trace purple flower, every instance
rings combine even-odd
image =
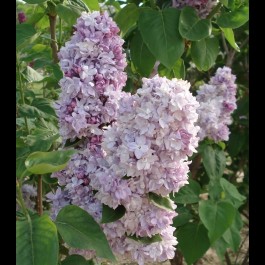
[[[20,24],[25,22],[27,19],[25,14],[22,10],[21,12],[18,12],[18,20]]]
[[[124,42],[118,35],[119,30],[114,21],[110,18],[106,12],[102,14],[96,11],[89,14],[84,12],[78,20],[75,26],[75,32],[70,41],[66,42],[65,47],[62,47],[58,55],[60,60],[60,66],[65,75],[60,82],[62,90],[60,97],[55,106],[60,125],[60,132],[64,140],[86,137],[94,134],[101,135],[102,131],[101,127],[109,124],[114,121],[117,114],[118,101],[121,95],[121,89],[125,84],[127,77],[124,71],[126,64],[125,52],[123,53],[122,45]]]
[[[198,14],[201,18],[206,18],[218,1],[216,0],[172,0],[172,7],[175,7],[181,9],[186,6],[189,6],[194,8],[197,10]]]
[[[231,69],[228,67],[224,67],[222,68],[218,68],[215,76],[211,78],[209,84],[201,85],[197,93],[197,99],[200,104],[198,111],[199,117],[198,124],[201,128],[199,133],[200,141],[207,137],[216,141],[228,141],[230,132],[228,127],[232,122],[231,115],[236,108],[236,87],[235,81],[236,77],[231,73]]]

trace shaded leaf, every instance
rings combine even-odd
[[[230,203],[226,202],[221,202],[223,201],[216,203],[212,201],[208,200],[206,201],[200,201],[199,204],[199,215],[200,217],[202,222],[208,230],[208,233],[210,241],[212,244],[214,242],[223,235],[226,230],[231,226],[234,220],[236,211],[235,209]]]
[[[110,248],[107,240],[105,235],[96,221],[84,210],[74,205],[68,205],[61,209],[58,214],[55,222],[59,232],[66,243],[70,246],[74,248],[87,249],[94,249],[99,257],[106,258],[115,261],[115,258]]]
[[[212,28],[210,20],[206,19],[200,19],[198,15],[196,10],[191,7],[187,6],[183,8],[182,8],[179,21],[179,31],[182,37],[188,40],[195,41],[201,40],[202,39],[208,37],[211,33]]]
[[[227,200],[232,203],[235,208],[239,208],[244,202],[246,199],[246,197],[240,194],[235,186],[231,183],[225,179],[223,178],[220,179],[220,184],[223,190],[224,194],[224,199]]]
[[[67,5],[67,6],[62,4],[58,4],[57,6],[56,4],[56,12],[57,12],[59,17],[66,22],[69,26],[73,26],[76,22],[77,18],[81,15],[81,10],[76,7],[71,5]]]
[[[158,68],[158,72],[160,76],[164,77],[164,76],[168,78],[169,79],[176,78],[181,79],[185,79],[185,67],[183,59],[179,58],[181,59],[178,59],[171,69],[166,68],[163,64],[159,64]]]
[[[40,217],[38,216],[31,219],[30,218],[23,221],[16,221],[16,265],[57,265],[58,259],[58,254],[59,246],[57,234],[57,230],[55,225],[47,215],[44,215]]]
[[[208,176],[212,180],[218,180],[222,177],[226,164],[226,159],[224,151],[222,150],[218,147],[214,147],[210,145],[206,145],[203,149],[201,153],[203,160],[203,164]]]
[[[191,56],[197,68],[202,71],[206,71],[214,65],[216,59],[219,52],[219,46],[218,42],[216,38],[207,38],[199,41],[193,42],[192,41],[191,50]]]
[[[156,60],[152,53],[149,51],[143,40],[139,31],[137,30],[136,34],[135,34],[130,43],[130,48],[131,58],[134,65],[136,69],[141,75],[145,77],[149,77],[151,73],[154,66]]]
[[[121,31],[123,37],[124,36],[127,35],[126,34],[130,29],[132,27],[136,24],[137,21],[139,16],[139,12],[138,8],[135,4],[131,3],[132,4],[128,4],[123,8],[119,11],[115,17],[115,20]]]
[[[159,234],[155,234],[157,235],[153,235],[152,237],[138,237],[134,235],[127,235],[127,237],[131,239],[139,242],[145,244],[149,244],[162,241],[162,239],[160,235]]]
[[[191,179],[189,179],[189,184],[186,185],[179,190],[179,192],[175,193],[173,197],[172,195],[171,198],[174,202],[184,204],[189,204],[198,202],[200,199],[199,197],[201,188],[198,182],[195,181]]]
[[[242,6],[237,9],[233,11],[223,13],[218,17],[216,21],[218,25],[222,28],[233,28],[231,29],[237,28],[245,24],[249,19],[249,10],[248,6]]]
[[[210,245],[210,243],[207,234],[207,230],[204,226],[203,224],[189,223],[185,225],[180,227],[179,227],[177,232],[177,236],[179,243],[179,247],[188,265],[190,265],[196,261],[203,256],[205,252],[209,249]]]
[[[180,11],[174,8],[169,8],[157,11],[149,8],[145,8],[141,13],[139,17],[138,25],[143,39],[148,48],[152,53],[155,57],[158,60],[164,65],[170,69],[176,62],[180,58],[184,51],[184,42],[178,31],[178,27],[179,21]]]
[[[172,206],[172,201],[167,197],[163,197],[160,195],[158,195],[152,192],[149,192],[148,195],[151,202],[152,203],[158,207],[163,209],[170,210],[174,210]]]
[[[192,217],[192,215],[189,210],[185,207],[178,207],[176,210],[176,211],[178,214],[173,220],[173,226],[176,227],[181,226],[187,223]]]
[[[108,206],[104,204],[103,203],[102,212],[102,218],[101,223],[108,223],[113,222],[121,218],[125,214],[126,210],[124,206],[123,205],[119,205],[116,209],[111,208]]]

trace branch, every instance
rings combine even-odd
[[[37,195],[37,206],[38,214],[41,216],[43,213],[42,195],[42,177],[40,174],[38,177]]]
[[[191,177],[192,179],[196,179],[196,176],[201,164],[201,159],[202,159],[200,154],[198,154],[194,159],[191,164],[190,167]]]
[[[51,44],[52,54],[53,59],[54,63],[57,63],[59,61],[57,53],[58,51],[57,41],[56,36],[56,15],[54,15],[48,14],[50,25]]]
[[[170,259],[170,264],[173,265],[183,265],[183,256],[179,250],[176,250],[174,258],[171,260]]]
[[[227,251],[225,253],[225,258],[227,265],[232,265],[230,258]]]
[[[232,50],[227,56],[227,58],[226,65],[230,67],[232,66],[234,59],[235,53],[236,55],[236,50]],[[247,36],[247,38],[243,41],[239,47],[241,49],[247,44],[249,40],[249,36]]]

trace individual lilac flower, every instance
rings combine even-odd
[[[51,207],[50,214],[51,218],[55,221],[56,217],[61,209],[62,208],[67,205],[69,205],[71,200],[70,199],[67,191],[62,190],[59,186],[55,192],[56,193],[50,192],[47,195],[46,193],[47,201],[51,203]]]
[[[118,101],[121,95],[121,90],[127,79],[125,71],[126,63],[125,55],[122,51],[122,45],[124,42],[118,35],[119,29],[114,21],[111,19],[105,11],[102,15],[97,11],[90,13],[82,13],[75,26],[75,31],[70,41],[66,42],[65,47],[62,47],[58,55],[61,68],[64,73],[64,77],[60,81],[60,85],[62,89],[59,99],[55,106],[60,125],[60,133],[64,140],[86,137],[94,134],[98,135],[102,135],[102,126],[109,125],[114,121],[117,114]]]
[[[218,0],[172,0],[172,7],[175,7],[181,9],[186,6],[189,6],[194,8],[197,10],[198,14],[201,18],[206,18],[208,14],[209,14],[216,4],[217,4]]]
[[[20,24],[26,22],[27,19],[25,14],[22,10],[21,12],[18,12],[18,20]]]
[[[229,138],[229,134],[230,134],[228,126],[232,123],[231,115],[236,108],[236,89],[237,87],[235,83],[236,76],[231,73],[231,69],[225,66],[225,67],[217,69],[215,76],[211,78],[209,84],[205,84],[200,87],[197,93],[197,99],[200,104],[198,111],[199,116],[198,123],[201,129],[200,129],[199,133],[200,141],[207,137],[217,142],[222,140],[227,141]]]

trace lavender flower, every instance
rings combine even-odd
[[[114,121],[117,113],[117,106],[120,92],[126,81],[126,75],[124,71],[126,64],[125,55],[122,51],[122,45],[124,42],[117,34],[120,30],[106,12],[101,15],[96,11],[89,14],[84,12],[78,20],[75,26],[76,31],[70,41],[66,42],[65,47],[61,48],[59,53],[60,65],[64,73],[64,77],[60,80],[60,84],[62,91],[56,106],[57,115],[59,116],[60,132],[64,140],[86,137],[91,134],[102,135],[101,127],[109,124]]]
[[[231,115],[236,108],[236,89],[237,87],[235,83],[236,76],[231,73],[231,69],[225,66],[225,67],[217,69],[215,76],[211,78],[209,84],[205,84],[200,87],[197,93],[197,99],[200,104],[198,111],[199,117],[198,124],[201,128],[198,134],[201,140],[207,137],[217,142],[222,140],[227,141],[229,138],[229,134],[230,134],[228,126],[232,123]]]
[[[198,103],[189,91],[190,86],[186,81],[174,79],[170,80],[156,76],[151,79],[143,78],[143,87],[137,91],[137,95],[124,97],[121,100],[117,122],[104,133],[102,146],[107,153],[106,158],[111,166],[111,168],[116,175],[133,177],[131,181],[136,180],[134,177],[143,176],[142,185],[137,188],[143,193],[152,191],[162,195],[166,195],[173,191],[176,192],[187,182],[188,167],[187,156],[191,156],[198,144],[198,138],[196,137],[199,127],[194,125],[198,117],[196,110],[199,105]]]
[[[218,0],[172,0],[172,7],[175,7],[180,9],[186,6],[189,6],[193,7],[197,10],[198,14],[201,18],[206,18],[216,4],[217,4]]]
[[[18,12],[18,20],[20,24],[26,22],[27,19],[25,13],[21,11],[22,12]]]
[[[154,192],[161,195],[166,196],[171,192],[176,192],[187,183],[188,164],[187,159],[195,150],[198,144],[198,137],[196,137],[199,127],[194,125],[198,117],[196,111],[199,105],[189,90],[190,85],[186,81],[174,79],[170,80],[156,76],[150,79],[143,78],[143,86],[133,97],[129,94],[123,96],[119,104],[117,121],[104,132],[102,146],[106,153],[105,158],[109,165],[108,171],[113,173],[104,176],[101,185],[115,186],[113,184],[120,180],[129,191],[120,202],[126,209],[125,215],[118,221],[103,226],[104,230],[112,248],[118,257],[136,261],[140,264],[147,262],[162,261],[173,258],[177,242],[173,234],[174,229],[171,225],[176,214],[174,210],[162,209],[152,203],[148,197],[148,192]],[[141,237],[149,237],[159,234],[163,241],[150,244],[144,244],[131,239],[126,235],[135,235]],[[111,205],[113,201],[117,202],[116,198],[110,194],[107,204]],[[169,200],[173,209],[177,206]]]

